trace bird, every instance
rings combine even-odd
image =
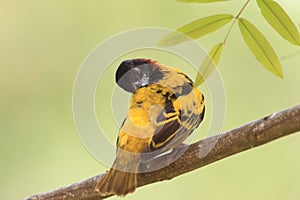
[[[204,96],[194,85],[193,81],[185,74],[181,71],[173,67],[167,66],[151,59],[141,58],[122,61],[115,74],[115,80],[118,86],[127,92],[132,94],[128,111],[118,134],[116,156],[114,163],[104,177],[100,178],[95,186],[95,190],[103,196],[110,195],[124,196],[135,191],[138,184],[137,179],[139,167],[145,154],[155,152],[159,152],[156,155],[166,151],[171,150],[182,144],[189,135],[196,129],[204,118],[205,110]]]

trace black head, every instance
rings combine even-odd
[[[116,82],[120,87],[129,92],[133,93],[136,89],[141,87],[147,85],[152,82],[151,76],[153,75],[154,71],[156,71],[158,65],[153,61],[145,59],[134,59],[130,60],[126,60],[121,63],[117,70],[116,75]]]

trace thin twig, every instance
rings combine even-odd
[[[234,25],[236,22],[240,17],[242,13],[250,1],[251,0],[247,0],[246,2],[241,9],[238,14],[234,17],[234,21],[232,22],[230,27],[227,33],[226,34],[225,38],[223,42],[224,45],[227,41],[230,34],[232,30]]]
[[[283,58],[280,59],[284,60],[288,60],[287,59],[297,56],[300,56],[300,50],[296,50],[298,51],[295,51],[291,53],[287,54],[281,57]]]
[[[152,172],[139,174],[138,179],[138,185],[141,186],[164,180],[169,180],[180,175],[207,165],[229,156],[264,144],[287,135],[300,131],[300,104],[296,106],[249,123],[240,127],[221,134],[203,140],[190,145],[184,154],[174,162],[166,167]],[[26,200],[98,200],[106,198],[99,195],[94,189],[96,183],[105,173],[99,175],[77,183],[52,191],[28,197]],[[152,162],[151,163],[151,167],[155,168],[159,165],[162,165],[172,158],[172,153],[159,157]],[[206,152],[209,148],[210,152]]]

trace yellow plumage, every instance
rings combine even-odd
[[[145,63],[149,65],[153,71],[151,76],[158,76],[160,78],[133,91],[130,106],[125,120],[120,130],[118,138],[116,159],[112,167],[103,179],[100,180],[95,189],[103,195],[113,194],[123,196],[135,190],[137,186],[137,179],[138,167],[141,159],[142,153],[157,151],[160,153],[173,148],[179,145],[198,127],[204,116],[204,98],[202,94],[198,89],[193,87],[193,83],[184,73],[177,69],[165,66],[149,60],[145,60]]]

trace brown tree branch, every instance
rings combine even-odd
[[[152,172],[139,174],[138,179],[138,185],[141,186],[164,180],[168,180],[185,173],[199,168],[219,160],[248,149],[262,145],[284,136],[300,131],[300,105],[288,109],[268,116],[224,133],[197,142],[189,146],[187,150],[179,159],[163,168]],[[26,199],[29,200],[75,200],[96,200],[108,198],[99,196],[94,190],[95,185],[98,179],[102,177],[105,173],[99,175],[77,183],[52,191],[32,196]],[[172,157],[172,153],[159,157],[152,162],[151,163],[151,167],[162,165]],[[209,149],[211,150],[206,154],[205,152]]]

